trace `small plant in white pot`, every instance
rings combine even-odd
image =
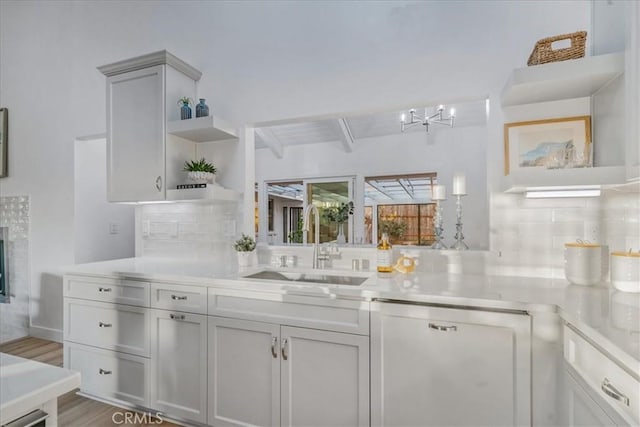
[[[256,242],[252,237],[248,236],[243,233],[240,239],[236,240],[234,247],[237,252],[238,257],[238,261],[239,267],[246,267],[251,266],[256,246]]]
[[[193,182],[200,184],[211,183],[215,183],[215,174],[217,170],[213,164],[206,161],[204,157],[199,160],[186,161],[184,166],[184,170],[188,172],[188,179]]]

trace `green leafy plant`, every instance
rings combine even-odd
[[[217,170],[213,164],[206,161],[204,157],[199,160],[186,161],[184,167],[184,171],[195,172],[207,172],[215,174]]]
[[[300,219],[297,223],[297,229],[294,231],[290,232],[287,236],[288,242],[291,243],[303,243],[303,221]]]
[[[343,223],[347,221],[349,216],[353,214],[354,203],[351,201],[347,203],[341,203],[339,207],[328,208],[324,211],[323,216],[327,219],[332,222]]]
[[[379,228],[382,233],[387,233],[391,237],[399,238],[403,236],[406,230],[407,226],[406,222],[395,220],[383,220],[379,222]]]
[[[252,237],[248,236],[243,233],[240,239],[236,240],[234,247],[236,251],[241,252],[249,252],[253,251],[256,247],[256,242]]]
[[[182,97],[178,100],[177,104],[181,106],[186,105],[193,105],[193,102],[191,98],[187,97]]]

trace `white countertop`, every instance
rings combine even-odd
[[[80,386],[80,373],[3,353],[0,353],[0,426],[49,401]]]
[[[606,283],[597,286],[587,287],[572,285],[563,279],[530,278],[473,274],[417,273],[405,275],[397,273],[354,272],[343,270],[319,270],[325,273],[348,275],[366,275],[370,277],[360,286],[303,284],[247,279],[242,276],[267,266],[256,267],[239,272],[235,260],[219,260],[212,262],[151,258],[129,258],[124,259],[72,266],[65,269],[67,273],[101,277],[121,277],[215,287],[228,287],[324,297],[337,297],[363,299],[380,298],[384,299],[510,310],[519,310],[533,313],[558,312],[563,319],[572,324],[595,343],[635,372],[640,372],[640,294],[632,294],[616,291]]]

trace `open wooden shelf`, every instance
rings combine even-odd
[[[212,186],[205,188],[181,189],[166,190],[166,200],[171,201],[181,201],[204,202],[214,202],[218,201],[222,202],[233,201],[237,201],[241,199],[241,193],[232,190],[217,186]]]
[[[214,116],[203,117],[184,120],[169,121],[167,124],[167,133],[195,142],[208,142],[237,139],[237,135],[230,125],[223,120]]]

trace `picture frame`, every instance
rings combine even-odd
[[[0,108],[0,178],[7,177],[8,173],[8,108]]]
[[[593,163],[593,153],[591,135],[591,116],[586,116],[567,117],[510,123],[504,124],[504,172],[506,176],[512,172],[525,169],[550,169],[591,167]]]

